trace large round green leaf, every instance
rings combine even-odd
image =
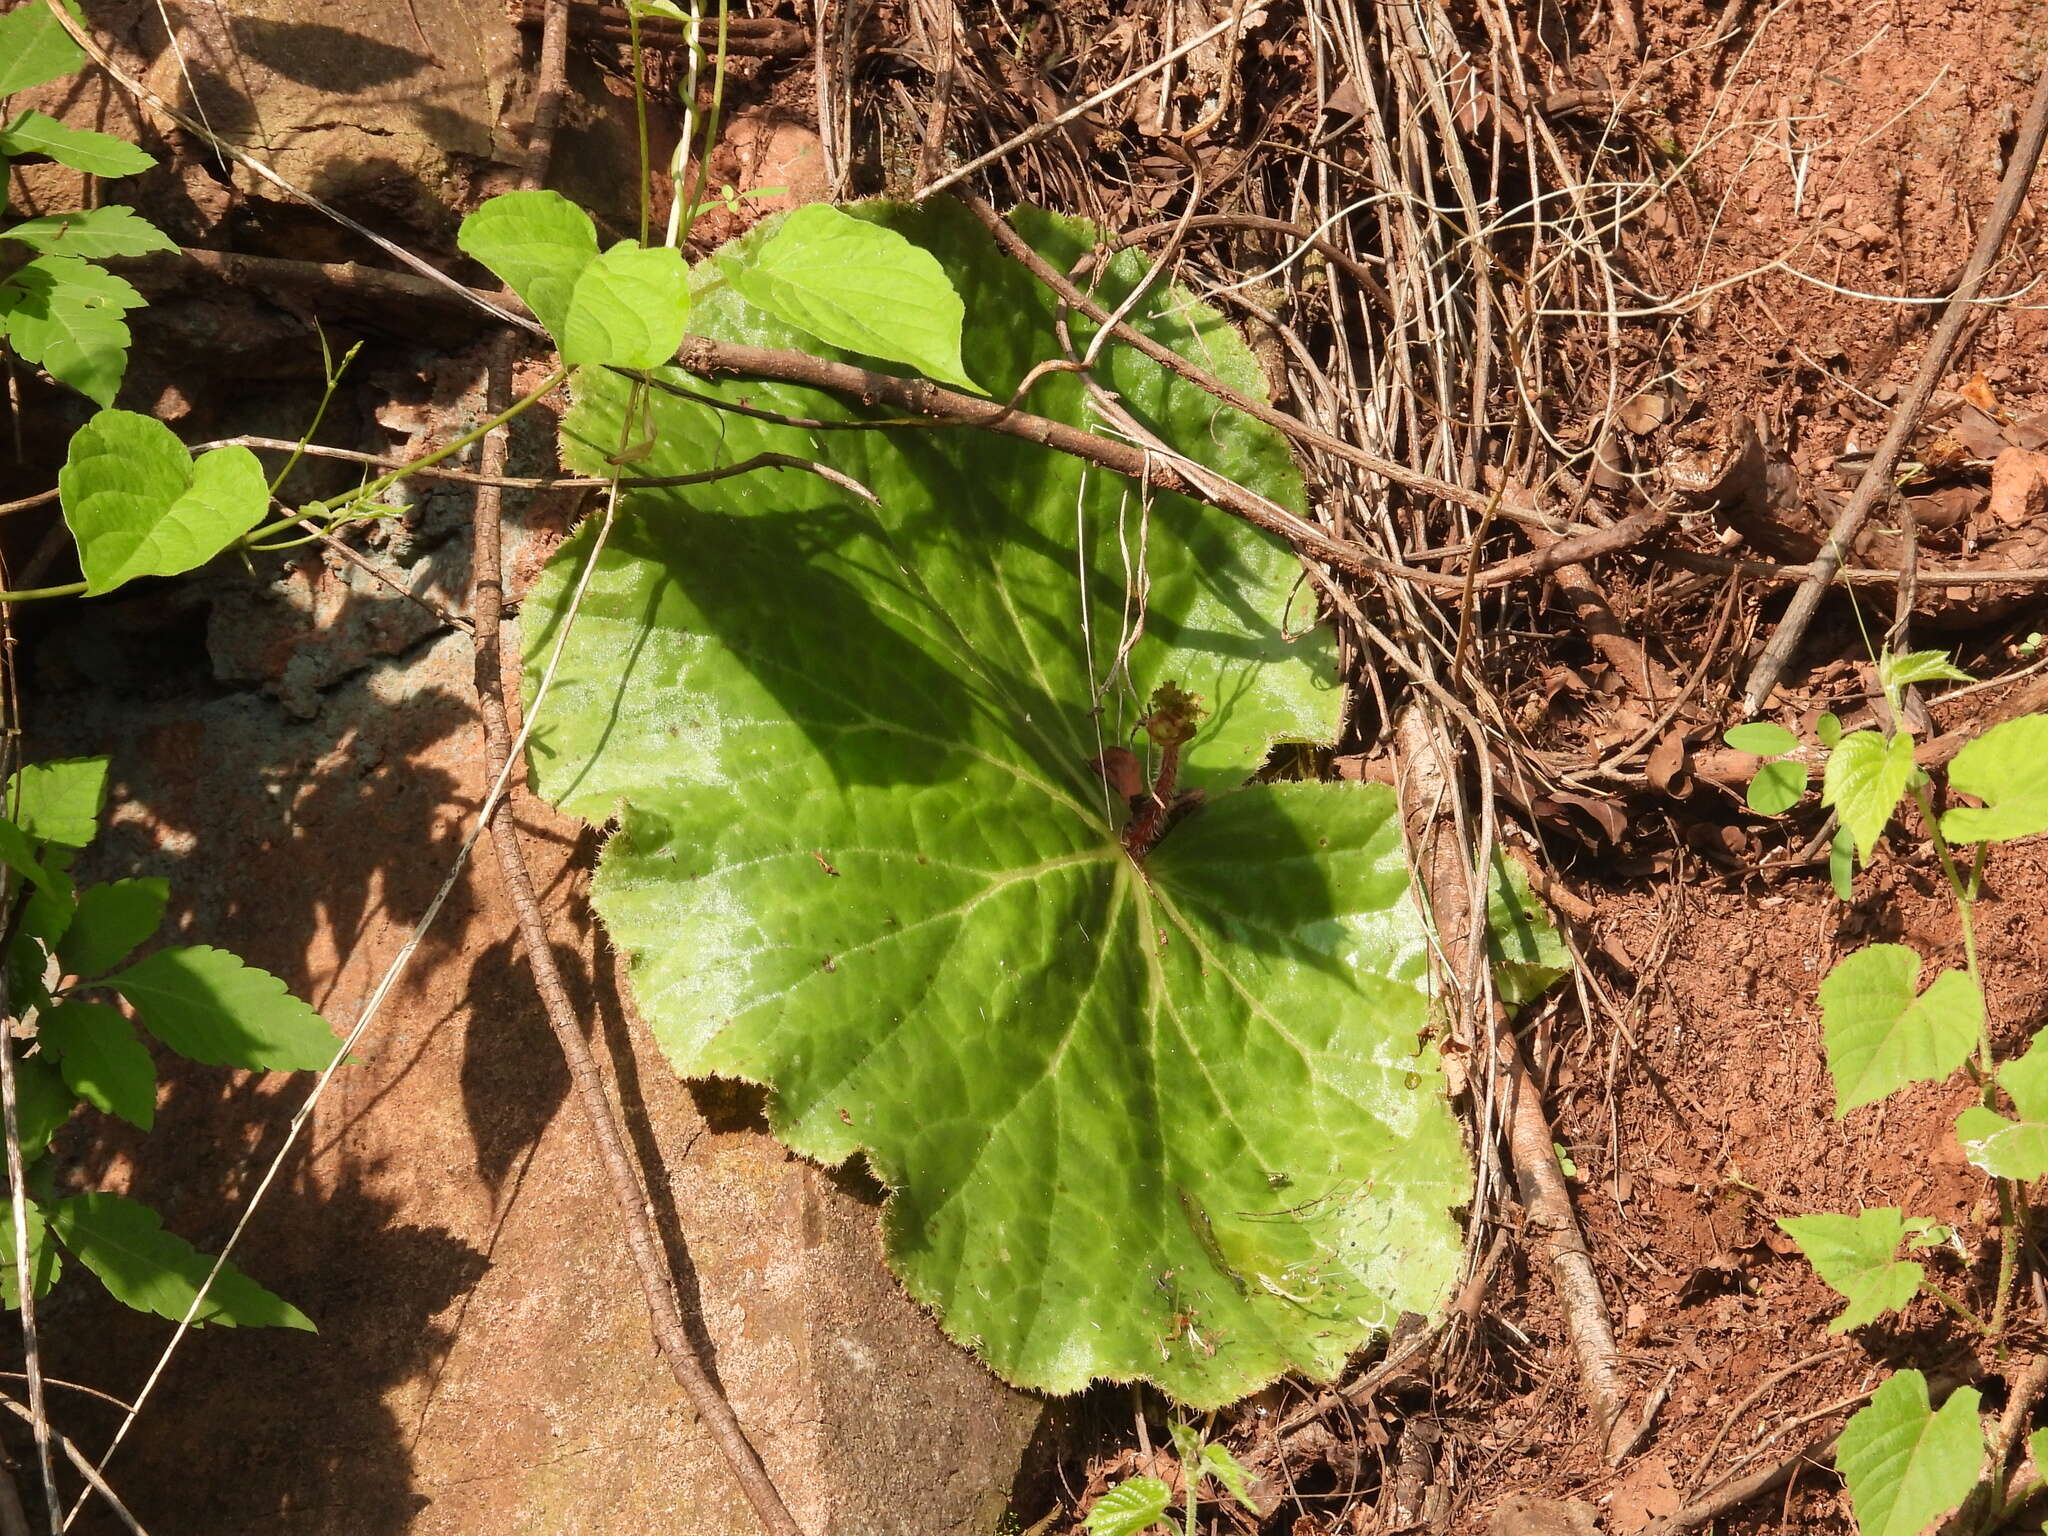
[[[1285,550],[1228,518],[1011,440],[959,429],[802,430],[654,395],[648,475],[686,474],[771,449],[828,461],[877,493],[880,511],[816,478],[790,471],[626,498],[533,741],[542,791],[593,822],[618,821],[595,882],[598,913],[631,961],[636,1002],[679,1070],[766,1082],[774,1130],[798,1151],[832,1164],[861,1153],[894,1193],[885,1216],[891,1261],[909,1288],[1007,1379],[1047,1390],[1146,1376],[1198,1406],[1228,1401],[1293,1367],[1323,1376],[1402,1311],[1440,1307],[1455,1273],[1468,1167],[1426,1031],[1426,959],[1390,794],[1378,786],[1246,783],[1276,742],[1329,740],[1339,708],[1331,641],[1289,605],[1294,572]],[[1048,298],[956,207],[860,208],[936,255],[966,301],[966,367],[1001,399],[1058,346]],[[1126,351],[1109,351],[1099,376],[1170,443],[1279,500],[1299,506],[1300,484],[1278,438]],[[1171,679],[1209,707],[1179,780],[1206,793],[1139,865],[1119,843],[1128,806],[1091,763],[1108,749],[1152,750],[1138,722],[1155,687]],[[1216,316],[1175,291],[1139,305],[1140,323],[1241,388],[1259,387],[1245,346]],[[649,425],[618,379],[590,380],[565,430],[571,460],[590,470]],[[712,263],[698,275],[693,322],[709,334],[766,345],[802,345],[797,333],[745,304]],[[530,669],[550,654],[589,534],[564,547],[524,609]],[[686,386],[804,419],[857,421],[863,410],[812,392],[751,382],[707,386]],[[1082,226],[1020,214],[1022,232],[1063,267],[1089,248]],[[1088,421],[1079,380],[1055,372],[1032,390],[1032,410]],[[1114,303],[1142,267],[1120,261],[1102,291]]]

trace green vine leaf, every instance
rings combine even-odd
[[[688,312],[687,278],[680,251],[665,247],[643,248],[628,239],[590,262],[577,277],[558,342],[562,362],[574,366],[651,367],[672,359],[684,336]]]
[[[0,17],[0,98],[78,71],[86,61],[86,55],[43,3],[20,4]]]
[[[513,289],[548,332],[559,340],[567,321],[577,280],[599,253],[596,227],[586,212],[568,199],[552,191],[515,191],[490,198],[465,218],[458,233],[458,248],[490,270]]]
[[[1095,1502],[1082,1527],[1093,1536],[1140,1536],[1162,1520],[1172,1500],[1171,1488],[1161,1480],[1147,1475],[1130,1478],[1108,1490]]]
[[[104,410],[74,434],[58,483],[64,516],[78,545],[89,596],[107,592],[137,577],[174,575],[203,565],[260,522],[269,504],[268,484],[259,460],[245,447],[218,448],[193,459],[170,429],[152,418],[126,411]]]
[[[25,244],[40,252],[92,259],[136,256],[161,251],[176,251],[179,246],[154,225],[125,206],[113,205],[31,218],[0,230],[0,238]]]
[[[781,475],[630,495],[582,607],[532,750],[542,791],[592,822],[618,821],[595,883],[599,913],[631,963],[637,1004],[679,1070],[767,1082],[776,1134],[828,1165],[862,1154],[894,1193],[885,1221],[890,1260],[911,1291],[1009,1380],[1052,1391],[1146,1376],[1194,1404],[1225,1403],[1293,1368],[1324,1377],[1403,1311],[1436,1312],[1454,1284],[1469,1170],[1425,1028],[1426,954],[1391,794],[1381,786],[1246,783],[1276,742],[1328,740],[1337,710],[1331,637],[1289,629],[1287,551],[1224,516],[1126,484],[1020,441],[967,433],[806,433],[657,394],[647,475],[672,475],[773,449],[825,460],[874,490],[880,510],[813,476]],[[866,209],[938,259],[977,317],[969,364],[1000,396],[1057,348],[1053,304],[960,208]],[[1180,449],[1288,504],[1303,495],[1283,442],[1137,356],[1111,348],[1098,376]],[[1131,811],[1105,758],[1160,752],[1139,718],[1175,737],[1191,691],[1203,701],[1174,786],[1203,792],[1137,865],[1121,843]],[[1163,292],[1133,318],[1245,390],[1258,390],[1256,361],[1218,315]],[[571,462],[597,465],[621,441],[628,386],[588,373],[563,433]],[[694,324],[705,333],[780,348],[805,338],[700,269]],[[552,653],[589,532],[560,552],[524,608],[530,670]],[[791,386],[691,381],[689,387],[804,417],[854,422],[865,408]],[[1087,228],[1025,211],[1020,229],[1063,267],[1092,248]],[[1055,373],[1034,391],[1033,408],[1085,420],[1081,382]],[[1103,302],[1115,304],[1144,270],[1134,255],[1106,274]]]
[[[75,1112],[78,1100],[52,1064],[33,1059],[16,1062],[17,1117],[23,1156],[28,1161],[39,1159],[47,1150],[49,1142]]]
[[[109,757],[97,756],[25,765],[10,779],[6,799],[16,825],[29,839],[73,849],[85,848],[94,838],[104,803]]]
[[[1753,722],[1735,727],[1724,733],[1724,742],[1735,750],[1763,757],[1773,757],[1796,750],[1799,738],[1783,726],[1772,722]]]
[[[1794,761],[1774,761],[1762,765],[1752,779],[1746,791],[1746,802],[1750,808],[1763,815],[1776,816],[1792,808],[1803,798],[1808,784],[1808,770],[1804,764]]]
[[[155,1070],[149,1051],[136,1037],[132,1026],[118,1010],[102,1003],[66,1002],[43,1014],[37,1026],[40,1048],[56,1056],[64,1083],[77,1095],[101,1110],[147,1130],[153,1125],[156,1097]]]
[[[336,1056],[338,1043],[319,1013],[291,995],[281,979],[247,964],[229,952],[205,946],[163,948],[100,984],[118,991],[136,1009],[143,1027],[172,1050],[192,1061],[262,1070],[308,1070],[325,1068]]]
[[[1903,732],[1888,739],[1874,731],[1863,730],[1842,738],[1829,759],[1824,773],[1822,804],[1833,808],[1854,840],[1858,858],[1867,861],[1907,786],[1913,769],[1912,739]]]
[[[144,297],[125,280],[74,256],[42,255],[17,269],[0,286],[0,329],[25,359],[46,369],[53,378],[104,406],[110,406],[124,376],[131,336],[122,316],[127,310],[144,307]]]
[[[1918,953],[1903,945],[1877,943],[1839,961],[1820,987],[1825,1049],[1836,1087],[1837,1118],[1917,1081],[1940,1082],[1960,1067],[1980,1038],[1985,1023],[1982,1000],[1964,971],[1945,971],[1917,998],[1914,990],[1921,963]]]
[[[1993,1176],[2029,1181],[2048,1175],[2048,1046],[2038,1031],[2023,1054],[2002,1064],[1996,1076],[2018,1112],[2015,1120],[1980,1105],[1963,1110],[1954,1127],[1969,1161]]]
[[[0,130],[0,157],[12,159],[39,154],[66,166],[104,179],[137,175],[155,166],[155,158],[125,140],[93,131],[74,129],[39,111],[28,109]]]
[[[875,217],[862,217],[827,204],[810,204],[788,213],[765,240],[750,242],[746,255],[726,254],[721,263],[727,279],[750,304],[831,347],[907,365],[938,381],[983,393],[962,361],[963,301],[937,259]]]
[[[1884,1313],[1903,1309],[1918,1292],[1926,1274],[1921,1264],[1896,1258],[1899,1246],[1909,1236],[1924,1239],[1935,1225],[1928,1217],[1905,1218],[1897,1208],[1877,1208],[1854,1215],[1822,1214],[1780,1219],[1778,1225],[1795,1240],[1820,1278],[1843,1297],[1849,1305],[1829,1325],[1829,1333],[1843,1333],[1865,1325]]]
[[[1958,807],[1945,812],[1940,821],[1942,835],[1952,843],[2012,840],[2048,831],[2048,776],[2041,771],[2044,758],[2048,758],[2048,715],[2032,714],[1997,725],[1963,747],[1949,767],[1949,789],[1985,801],[1982,807]]]
[[[31,1293],[39,1299],[47,1293],[62,1273],[62,1256],[55,1244],[48,1241],[46,1223],[41,1209],[31,1201],[26,1206]],[[15,1261],[15,1228],[12,1198],[0,1198],[0,1303],[10,1310],[18,1310],[21,1304],[20,1274]]]
[[[1852,1417],[1843,1430],[1836,1452],[1836,1464],[1847,1484],[1860,1536],[1915,1536],[1963,1502],[1978,1481],[1986,1448],[1978,1414],[1981,1396],[1973,1387],[1958,1388],[1936,1412],[1931,1409],[1925,1378],[1917,1369],[1898,1372],[1880,1385],[1871,1402]]]
[[[44,1209],[51,1231],[76,1260],[97,1276],[115,1298],[131,1308],[173,1320],[183,1319],[215,1261],[163,1227],[160,1215],[138,1202],[107,1193],[90,1193],[53,1202]],[[232,1262],[223,1264],[193,1322],[200,1325],[283,1327],[315,1332],[313,1323],[299,1310],[257,1283]]]
[[[168,901],[168,881],[158,878],[142,878],[103,883],[80,892],[72,917],[57,947],[57,956],[68,973],[90,979],[111,970],[158,928]]]

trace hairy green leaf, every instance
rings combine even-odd
[[[1808,784],[1808,771],[1804,764],[1792,761],[1774,761],[1761,766],[1747,787],[1746,800],[1750,808],[1763,815],[1774,816],[1789,810],[1803,798]]]
[[[139,174],[155,165],[155,158],[125,140],[97,132],[71,128],[39,111],[28,109],[0,130],[0,155],[10,159],[39,154],[61,164],[97,177],[114,178]]]
[[[721,259],[725,277],[750,304],[833,348],[908,365],[940,382],[982,392],[962,361],[963,301],[938,259],[882,222],[886,215],[859,216],[824,203],[796,208],[773,226],[773,234]]]
[[[1860,1536],[1918,1536],[1932,1523],[1961,1504],[1979,1479],[1985,1449],[1979,1417],[1980,1394],[1967,1386],[1952,1393],[1938,1412],[1932,1411],[1925,1379],[1917,1369],[1898,1372],[1882,1383],[1871,1401],[1848,1421],[1837,1444],[1836,1465],[1847,1484]]]
[[[520,296],[534,316],[560,344],[570,312],[576,285],[585,268],[598,258],[597,229],[586,212],[568,199],[552,191],[514,191],[491,198],[464,219],[458,234],[458,247],[493,272]]]
[[[1094,1504],[1082,1527],[1093,1536],[1140,1536],[1162,1520],[1173,1498],[1168,1484],[1149,1475],[1130,1478],[1106,1491]]]
[[[109,757],[97,756],[24,765],[10,780],[6,798],[15,824],[30,839],[73,849],[86,847],[96,834],[104,803]]]
[[[179,247],[157,227],[125,206],[111,205],[32,218],[0,230],[0,238],[25,244],[40,252],[94,259],[137,256],[159,251],[175,251]]]
[[[175,575],[204,564],[261,521],[269,501],[267,481],[255,455],[242,446],[215,449],[194,460],[168,427],[152,418],[125,411],[104,410],[73,435],[59,484],[64,516],[78,544],[89,595],[106,592],[138,577]]]
[[[174,1320],[183,1320],[216,1261],[163,1227],[161,1217],[147,1206],[114,1194],[90,1193],[53,1202],[45,1210],[51,1232],[77,1260],[98,1277],[115,1298],[131,1308]],[[270,1326],[315,1331],[313,1323],[298,1309],[255,1282],[230,1261],[222,1265],[192,1321],[225,1326]]]
[[[1212,1477],[1234,1499],[1246,1508],[1256,1511],[1257,1507],[1250,1493],[1250,1473],[1223,1444],[1213,1442],[1203,1444],[1198,1461],[1191,1470],[1194,1475]]]
[[[596,900],[656,1036],[680,1070],[768,1082],[775,1131],[802,1153],[836,1165],[860,1152],[895,1193],[885,1218],[890,1259],[911,1290],[1010,1380],[1064,1392],[1097,1377],[1152,1377],[1195,1404],[1226,1402],[1293,1367],[1322,1377],[1402,1311],[1435,1312],[1454,1284],[1468,1168],[1424,1028],[1427,961],[1391,796],[1382,786],[1246,783],[1275,742],[1328,740],[1338,709],[1331,637],[1289,626],[1290,555],[1233,520],[1010,439],[970,433],[806,433],[657,394],[647,475],[677,474],[775,449],[821,458],[875,490],[880,510],[813,476],[762,477],[630,495],[586,597],[532,751],[543,792],[590,821],[620,820],[597,875]],[[978,315],[968,365],[1002,395],[1058,348],[1052,303],[961,209],[940,203],[866,211],[935,255]],[[1286,503],[1303,495],[1283,441],[1125,349],[1108,349],[1097,376],[1180,449]],[[1206,793],[1137,866],[1119,842],[1131,809],[1097,760],[1158,753],[1138,719],[1169,680],[1207,703],[1177,783]],[[1132,317],[1243,389],[1258,390],[1255,360],[1217,315],[1163,293]],[[628,389],[610,375],[584,374],[564,439],[572,463],[596,464],[620,442]],[[773,347],[804,338],[702,272],[693,324],[705,333]],[[552,652],[589,534],[561,551],[525,606],[530,667]],[[789,386],[691,381],[689,387],[804,417],[854,422],[867,408]],[[1087,228],[1025,211],[1020,228],[1063,267],[1093,248]],[[1059,373],[1038,384],[1033,409],[1085,420],[1081,382]],[[1102,301],[1116,304],[1145,268],[1133,255],[1106,273]]]
[[[1753,722],[1735,727],[1724,733],[1724,740],[1728,746],[1742,752],[1768,757],[1784,754],[1798,748],[1798,738],[1783,726],[1770,722]]]
[[[210,1064],[270,1070],[306,1070],[326,1067],[336,1056],[337,1041],[318,1013],[291,995],[282,981],[221,949],[195,946],[163,948],[103,982],[133,1004],[147,1031],[186,1059]]]
[[[1913,768],[1912,740],[1903,733],[1888,739],[1874,731],[1863,730],[1842,738],[1826,764],[1821,803],[1836,810],[1841,823],[1853,837],[1859,859],[1867,861],[1905,790]]]
[[[585,266],[575,282],[563,328],[556,336],[563,363],[578,366],[651,367],[670,360],[683,339],[688,313],[687,277],[681,253],[668,247],[643,248],[631,240],[621,242]]]
[[[1815,736],[1820,745],[1830,750],[1834,749],[1840,742],[1843,732],[1841,719],[1834,713],[1830,711],[1821,714],[1815,721]]]
[[[2013,840],[2048,830],[2048,715],[2032,714],[1997,725],[1963,747],[1949,767],[1949,789],[1984,800],[1984,807],[1960,807],[1947,811],[1940,820],[1942,835],[1952,843]]]
[[[46,1223],[41,1209],[32,1201],[26,1203],[29,1269],[32,1294],[39,1299],[47,1293],[62,1274],[62,1254],[55,1244],[48,1241]],[[0,1192],[0,1304],[11,1310],[18,1310],[21,1304],[20,1271],[17,1267],[13,1202],[4,1192]]]
[[[1900,711],[1904,689],[1912,684],[1937,680],[1972,681],[1971,675],[1957,667],[1940,651],[1919,651],[1907,653],[1887,653],[1879,657],[1877,669],[1879,684],[1895,715]]]
[[[1495,849],[1490,893],[1487,937],[1496,994],[1510,1008],[1522,1007],[1540,996],[1556,981],[1571,972],[1572,957],[1543,905],[1535,898],[1521,864]]]
[[[20,4],[0,17],[0,98],[74,72],[84,65],[87,57],[41,0]]]
[[[1980,1038],[1984,1023],[1983,1002],[1965,972],[1943,971],[1918,998],[1913,991],[1922,960],[1915,951],[1900,944],[1876,944],[1848,956],[1836,965],[1819,989],[1828,1064],[1836,1084],[1837,1118],[1914,1082],[1943,1080],[1960,1067]]]
[[[27,360],[44,368],[53,378],[102,405],[110,406],[124,376],[131,336],[122,316],[128,310],[143,307],[145,301],[129,282],[74,256],[40,255],[12,273],[0,286],[0,326],[16,350]]]
[[[104,1004],[68,1001],[42,1015],[37,1028],[41,1049],[56,1057],[61,1076],[70,1090],[95,1107],[147,1130],[154,1122],[156,1082],[154,1066],[148,1050],[135,1035],[132,1025],[118,1010]]]
[[[1822,1214],[1780,1219],[1778,1225],[1795,1240],[1820,1278],[1841,1295],[1849,1305],[1829,1326],[1830,1333],[1842,1333],[1865,1325],[1886,1312],[1900,1310],[1915,1297],[1926,1274],[1922,1264],[1898,1259],[1897,1250],[1908,1234],[1922,1233],[1934,1225],[1927,1217],[1904,1218],[1896,1207],[1865,1210],[1857,1216]]]
[[[2048,1043],[2044,1043],[2043,1032],[2037,1032],[2023,1054],[1999,1066],[1998,1082],[2013,1102],[2018,1117],[2011,1119],[1980,1105],[1963,1110],[1956,1123],[1956,1133],[1970,1162],[1994,1176],[2029,1181],[2048,1175]]]
[[[68,973],[89,979],[98,977],[122,961],[138,945],[153,934],[160,923],[168,900],[168,882],[159,878],[140,878],[95,885],[80,893],[72,920],[57,948],[58,958]]]

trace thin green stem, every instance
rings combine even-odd
[[[638,184],[639,242],[643,247],[649,243],[651,227],[651,170],[644,59],[638,7],[629,0],[626,7],[628,21],[639,169]]]
[[[43,588],[12,591],[0,591],[0,603],[11,603],[83,595],[88,583],[81,581]]]
[[[447,460],[538,403],[560,386],[572,370],[559,366],[533,391],[488,420],[433,452],[391,471],[361,488],[339,504],[344,507],[371,499],[414,473]],[[267,532],[296,524],[300,515],[296,513],[268,529],[246,536],[254,539]]]
[[[1979,1000],[1981,1020],[1979,1046],[1980,1065],[1987,1078],[1995,1069],[1989,1032],[1988,1012],[1974,921],[1974,908],[1981,868],[1981,845],[1969,880],[1965,881],[1957,867],[1952,850],[1942,833],[1933,809],[1927,785],[1923,783],[1912,789],[1913,798],[1921,813],[1945,877],[1955,897],[1969,980]]]
[[[701,150],[698,154],[679,239],[685,239],[701,208],[709,185],[709,170],[712,153],[717,143],[722,114],[723,88],[726,80],[730,0],[720,0],[719,9],[717,49],[714,63],[711,104],[704,126]],[[679,195],[678,189],[672,189],[672,195]]]
[[[345,372],[363,345],[359,340],[345,353],[339,367],[333,364],[324,332],[315,324],[323,355],[323,370],[325,377],[325,389],[311,420],[283,465],[269,484],[270,495],[275,498],[280,487],[299,462],[307,445],[318,431]]]
[[[2024,1241],[2024,1201],[2015,1201],[2012,1181],[2000,1177],[1995,1182],[2001,1209],[2001,1233],[1998,1281],[1989,1333],[1993,1339],[2002,1338],[2006,1326],[2017,1268],[2018,1255]]]
[[[1979,1334],[1988,1332],[1984,1321],[1977,1313],[1951,1294],[1937,1282],[1930,1278],[1923,1278],[1922,1288],[1951,1310],[1958,1318]]]

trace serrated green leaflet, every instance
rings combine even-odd
[[[752,305],[829,346],[870,357],[906,364],[941,382],[981,392],[961,357],[964,304],[937,259],[875,217],[862,217],[822,203],[796,209],[774,225],[772,234],[721,254],[723,274]]]
[[[116,1298],[132,1308],[181,1321],[216,1262],[164,1228],[157,1213],[135,1201],[105,1193],[91,1193],[53,1202],[44,1208],[50,1230],[70,1254],[97,1276]],[[313,1331],[315,1326],[306,1316],[230,1263],[224,1263],[192,1321],[225,1326],[271,1326]]]
[[[48,1241],[46,1225],[42,1212],[32,1201],[26,1205],[28,1242],[28,1267],[33,1295],[39,1298],[45,1295],[62,1273],[62,1256],[56,1245]],[[20,1273],[16,1262],[14,1212],[11,1199],[0,1199],[0,1303],[12,1311],[20,1308]]]
[[[69,848],[83,848],[93,840],[104,800],[109,757],[97,756],[25,765],[12,777],[6,798],[13,821],[29,838]]]
[[[171,430],[152,418],[111,409],[99,413],[73,436],[59,482],[64,517],[78,544],[88,594],[103,593],[141,576],[175,575],[203,564],[260,521],[269,503],[269,492],[261,464],[246,447],[217,448],[193,460]]]
[[[155,226],[124,206],[107,206],[33,218],[0,230],[0,238],[25,244],[40,252],[87,258],[125,257],[178,249],[177,244]]]
[[[1897,1208],[1868,1209],[1856,1216],[1822,1214],[1780,1219],[1778,1225],[1796,1241],[1820,1278],[1844,1297],[1847,1307],[1828,1327],[1835,1334],[1862,1327],[1886,1312],[1902,1309],[1917,1293],[1926,1274],[1923,1265],[1897,1258],[1898,1249],[1909,1233],[1919,1235],[1933,1225],[1929,1218],[1904,1218]]]
[[[1913,768],[1912,740],[1903,733],[1889,739],[1867,729],[1842,738],[1832,753],[1824,773],[1822,804],[1834,809],[1855,842],[1858,857],[1866,862],[1905,790]]]
[[[77,1106],[76,1099],[52,1063],[31,1059],[16,1063],[17,1118],[23,1155],[30,1160],[38,1159],[47,1149],[49,1141],[70,1118]]]
[[[1997,725],[1963,747],[1949,767],[1949,788],[1985,801],[1984,807],[1958,807],[1943,814],[1940,824],[1943,835],[1952,842],[2004,841],[2034,835],[2048,829],[2048,715],[2033,714]]]
[[[1921,962],[1917,953],[1902,944],[1876,944],[1852,954],[1836,965],[1819,988],[1828,1063],[1836,1085],[1838,1117],[1917,1081],[1940,1081],[1960,1067],[1980,1038],[1985,1023],[1981,999],[1965,972],[1945,971],[1917,998],[1914,989]]]
[[[143,307],[144,297],[123,279],[76,257],[42,254],[12,273],[0,287],[0,327],[19,354],[47,370],[51,376],[103,406],[110,406],[124,374],[131,337],[122,315],[128,310]]]
[[[1964,1110],[1956,1122],[1956,1134],[1971,1162],[1993,1176],[2030,1181],[2048,1175],[2048,1046],[2038,1032],[2022,1055],[2001,1065],[1997,1081],[2011,1099],[2018,1117],[2011,1119],[1981,1105]]]
[[[1323,1377],[1401,1311],[1435,1312],[1453,1283],[1468,1170],[1433,1053],[1421,1044],[1426,964],[1390,794],[1375,785],[1243,785],[1274,741],[1328,739],[1337,706],[1329,637],[1287,631],[1288,554],[1229,519],[1011,440],[955,432],[803,433],[658,395],[648,475],[683,473],[773,449],[824,458],[877,493],[881,512],[814,477],[786,474],[628,497],[533,741],[543,792],[593,821],[621,818],[595,883],[599,913],[629,955],[639,1008],[680,1070],[767,1081],[777,1134],[828,1164],[863,1153],[895,1193],[885,1218],[891,1259],[911,1290],[1011,1381],[1065,1391],[1098,1377],[1151,1377],[1190,1403],[1223,1403],[1293,1367]],[[1000,395],[1056,350],[1051,303],[959,208],[873,212],[937,257],[978,317],[969,364]],[[1209,704],[1179,781],[1209,794],[1137,868],[1118,843],[1127,808],[1089,763],[1109,748],[1147,749],[1135,722],[1154,689],[1170,678]],[[1108,352],[1102,379],[1181,449],[1287,503],[1302,494],[1283,443],[1129,353]],[[1259,387],[1244,344],[1206,310],[1135,318],[1245,390]],[[589,376],[565,434],[570,459],[592,465],[619,446],[624,386]],[[694,323],[707,334],[778,347],[803,340],[724,285],[704,285]],[[561,553],[524,607],[530,665],[549,654],[587,536]],[[861,408],[792,387],[689,384],[806,418],[857,420]],[[1088,249],[1080,227],[1028,213],[1018,225],[1062,267]],[[1080,383],[1055,373],[1033,392],[1034,409],[1082,420]],[[1102,290],[1113,304],[1143,267],[1120,259]]]
[[[1836,1464],[1848,1486],[1860,1536],[1919,1536],[1931,1523],[1959,1505],[1978,1480],[1984,1453],[1983,1432],[1977,1416],[1981,1395],[1973,1388],[1960,1388],[1949,1397],[1938,1412],[1932,1411],[1925,1378],[1915,1369],[1893,1374],[1844,1428],[1836,1452]]]
[[[211,1064],[271,1070],[306,1070],[326,1067],[336,1055],[337,1041],[317,1012],[291,995],[281,980],[228,952],[207,946],[164,948],[101,983],[125,996],[150,1034],[187,1059]]]
[[[28,110],[0,129],[0,156],[11,158],[40,154],[63,165],[99,177],[113,178],[139,174],[155,165],[154,157],[121,139],[93,131],[73,129],[39,111]]]
[[[0,98],[73,72],[85,63],[86,55],[60,25],[56,17],[40,1],[18,5],[0,17]]]
[[[156,1082],[151,1056],[121,1012],[105,1004],[66,1002],[40,1016],[38,1038],[41,1050],[55,1055],[64,1082],[71,1090],[103,1112],[116,1115],[147,1131],[153,1124]]]
[[[168,882],[159,878],[143,878],[111,882],[89,887],[79,895],[74,914],[56,950],[66,973],[94,979],[117,965],[158,927],[168,901]]]

